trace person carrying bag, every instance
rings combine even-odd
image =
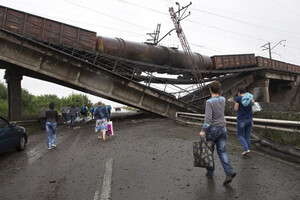
[[[212,168],[213,166],[213,160],[212,147],[212,143],[210,142],[206,142],[206,140],[202,137],[201,137],[199,142],[193,142],[193,146],[194,162],[194,167],[201,167],[205,168],[208,167]]]
[[[211,150],[212,166],[206,166],[207,171],[206,175],[208,178],[212,178],[215,170],[215,166],[213,152],[214,154],[214,146],[216,145],[217,152],[226,175],[225,181],[222,183],[225,185],[229,184],[233,179],[236,175],[231,165],[229,157],[226,150],[227,133],[226,122],[224,114],[225,110],[225,98],[219,95],[221,88],[221,83],[217,81],[213,81],[209,86],[209,90],[212,97],[206,101],[205,114],[204,123],[201,132],[200,131],[201,141],[205,138],[207,142],[206,144],[208,147],[210,142],[211,146]],[[209,153],[209,149],[203,150],[205,147],[204,141],[200,146],[202,149],[203,157]],[[207,161],[209,157],[208,156]]]

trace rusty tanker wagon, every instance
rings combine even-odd
[[[120,38],[112,38],[97,36],[96,32],[91,31],[38,16],[9,8],[0,6],[0,28],[3,30],[49,45],[54,46],[59,49],[68,49],[72,54],[75,50],[79,54],[88,57],[96,54],[97,56],[106,55],[105,59],[109,60],[109,56],[132,61],[136,62],[130,65],[135,66],[141,71],[175,74],[185,74],[191,77],[190,68],[187,56],[183,51],[174,48],[170,48],[162,46],[126,41]],[[254,67],[259,67],[272,68],[276,70],[291,72],[296,73],[300,73],[300,67],[298,66],[261,57],[257,57],[253,54],[223,55],[210,57],[197,53],[193,53],[193,58],[198,69],[204,71],[239,69]],[[108,70],[113,70],[113,65],[107,65]]]

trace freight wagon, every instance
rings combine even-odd
[[[132,42],[126,41],[120,38],[110,38],[97,36],[95,32],[83,29],[59,22],[34,15],[2,6],[0,6],[0,28],[20,35],[24,37],[36,40],[45,43],[82,51],[94,54],[97,52],[103,54],[140,62],[161,66],[159,72],[165,73],[173,71],[170,69],[190,69],[188,58],[183,51],[177,49],[142,43]],[[221,55],[210,57],[197,53],[193,53],[193,58],[199,70],[221,70],[240,69],[258,66],[268,68],[272,68],[289,72],[300,73],[300,67],[295,65],[289,64],[283,62],[272,60],[272,65],[269,59],[261,57],[257,57],[253,54]],[[143,68],[144,71],[156,71],[156,69],[149,67],[147,69]]]
[[[12,9],[6,7],[0,6],[0,28],[11,32],[16,33],[25,37],[52,44],[61,45],[72,48],[77,48],[79,49],[92,51],[95,49],[96,37],[96,32],[94,32],[83,29],[69,25],[52,20],[41,17]]]

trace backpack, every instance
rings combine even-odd
[[[93,106],[92,108],[91,106],[90,111],[93,115],[94,110]]]
[[[81,114],[85,115],[87,113],[86,106],[83,106],[81,109]]]
[[[94,116],[100,119],[103,118],[103,115],[101,111],[101,106],[99,106],[95,109],[94,114]]]

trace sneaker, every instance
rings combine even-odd
[[[49,147],[48,150],[51,150],[51,147]]]
[[[241,153],[241,156],[245,156],[249,153],[246,151],[245,151]]]
[[[213,177],[213,175],[210,175],[207,171],[206,176],[207,178],[212,179]]]
[[[226,177],[225,181],[222,183],[225,185],[229,184],[233,179],[236,175],[236,173],[233,173],[227,176]]]
[[[57,145],[53,144],[50,146],[55,148],[56,146]]]

